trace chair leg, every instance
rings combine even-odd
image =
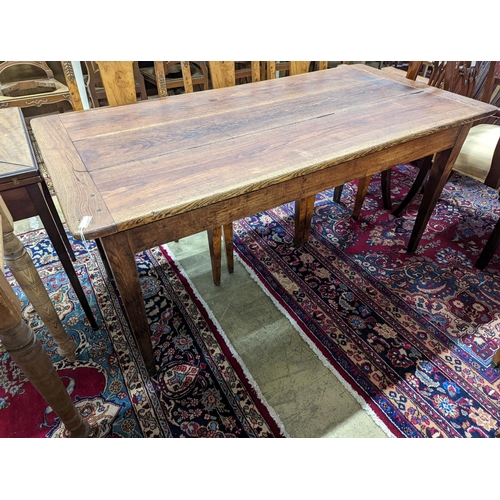
[[[221,244],[222,230],[221,225],[217,227],[206,231],[207,232],[211,261],[212,272],[213,280],[215,285],[220,285],[221,275]]]
[[[109,279],[113,279],[113,275],[110,267],[109,262],[100,238],[96,238],[95,240],[97,249],[98,249],[101,259],[103,262],[105,269],[105,271]]]
[[[87,299],[65,247],[60,234],[57,228],[52,215],[48,209],[45,199],[38,184],[25,186],[39,215],[67,275],[93,329],[99,329]]]
[[[392,169],[388,169],[381,173],[381,188],[382,192],[383,202],[384,209],[388,210],[392,210],[391,191],[390,193],[391,181],[391,177]]]
[[[49,210],[51,213],[56,226],[64,244],[72,261],[74,262],[76,261],[76,257],[74,253],[70,242],[61,220],[59,216],[52,197],[46,184],[42,179],[41,185],[42,191]]]
[[[500,218],[494,228],[476,263],[476,267],[482,271],[488,264],[491,258],[500,244]],[[500,362],[500,353],[498,357],[498,362]]]
[[[334,188],[333,201],[337,203],[340,203],[342,192],[343,192],[344,184],[341,185]]]
[[[425,158],[421,165],[418,173],[416,178],[409,191],[404,199],[400,204],[391,214],[396,217],[400,216],[404,209],[410,204],[421,188],[424,184],[428,173],[432,165],[432,156],[430,156]]]
[[[231,223],[223,225],[224,243],[225,243],[226,257],[228,272],[233,274],[234,270],[234,258],[233,249],[234,245],[233,238],[233,232],[232,221]]]
[[[366,194],[371,180],[371,176],[365,176],[367,177],[360,178],[358,182],[358,188],[355,203],[353,210],[352,217],[356,221],[359,217]]]

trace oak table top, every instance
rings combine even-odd
[[[132,309],[140,292],[131,257],[135,252],[232,221],[290,201],[301,200],[297,207],[298,244],[307,238],[311,204],[317,192],[435,153],[444,152],[431,173],[438,184],[435,194],[442,189],[441,183],[449,171],[472,123],[495,112],[496,107],[392,75],[364,65],[350,65],[284,78],[139,102],[134,104],[53,115],[32,120],[32,127],[71,233],[80,238],[79,222],[86,216],[93,217],[83,232],[86,238],[100,238],[106,251],[122,298]],[[155,370],[148,340],[149,333],[143,303],[138,311],[126,311],[150,372]],[[437,200],[434,195],[417,221],[412,245],[417,244]],[[132,314],[145,314],[141,321],[131,318]]]

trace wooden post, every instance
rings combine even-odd
[[[0,339],[4,347],[11,357],[35,388],[59,417],[72,437],[88,437],[90,433],[90,427],[77,410],[43,347],[34,335],[28,324],[23,321],[21,314],[21,303],[10,286],[4,274],[0,271]]]
[[[3,346],[31,383],[59,417],[72,437],[88,437],[90,433],[90,427],[77,410],[43,347],[34,335],[28,324],[23,321],[21,311],[21,303],[9,284],[3,272],[3,253],[0,262],[2,269],[0,273],[0,340]],[[4,241],[4,228],[9,229],[12,224],[12,218],[6,209],[0,196],[0,241]]]
[[[72,339],[67,335],[47,292],[33,263],[23,244],[14,233],[14,227],[12,218],[2,198],[0,196],[0,209],[3,238],[3,256],[7,265],[44,323],[58,346],[58,353],[71,361],[76,360],[76,346]]]

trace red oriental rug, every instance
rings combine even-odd
[[[379,175],[373,178],[359,221],[350,219],[356,191],[355,183],[346,184],[341,204],[333,203],[331,190],[317,195],[309,242],[298,249],[293,246],[293,205],[289,204],[236,222],[234,226],[236,254],[320,358],[340,379],[361,404],[391,437],[493,437],[500,424],[500,371],[491,366],[492,355],[500,346],[500,257],[497,253],[483,273],[473,266],[500,213],[498,192],[470,179],[455,174],[445,188],[417,251],[413,255],[405,253],[418,205],[414,203],[401,218],[396,218],[382,208]],[[415,169],[409,165],[394,169],[392,190],[395,207],[403,198],[415,177]]]
[[[77,361],[69,362],[57,355],[55,343],[9,272],[7,276],[23,302],[23,313],[50,356],[77,407],[92,427],[93,437],[285,437],[286,432],[220,328],[179,266],[164,248],[155,248],[136,256],[152,335],[152,340],[159,370],[157,375],[150,378],[134,342],[112,282],[107,279],[104,268],[93,242],[89,242],[90,255],[80,242],[72,241],[77,258],[75,266],[100,328],[93,332],[43,229],[20,235],[37,267],[68,333],[77,342]],[[66,437],[63,425],[0,346],[0,437]]]

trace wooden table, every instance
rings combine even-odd
[[[296,243],[302,243],[308,236],[315,193],[442,150],[432,169],[430,183],[436,188],[426,190],[425,209],[419,212],[410,245],[416,247],[461,145],[472,122],[495,112],[495,107],[392,76],[364,65],[352,65],[285,78],[140,102],[124,106],[63,114],[34,119],[32,126],[70,230],[79,239],[79,222],[86,216],[93,217],[84,231],[85,238],[100,238],[106,253],[132,329],[150,373],[156,371],[150,335],[134,254],[145,249],[217,226],[297,199]]]

